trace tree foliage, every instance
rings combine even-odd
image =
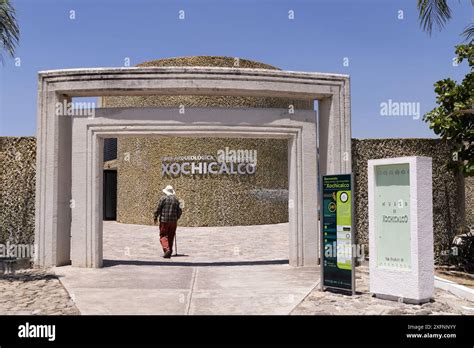
[[[9,0],[0,0],[0,47],[1,51],[6,51],[9,55],[13,57],[15,49],[19,41],[20,32],[17,23],[15,15],[15,10],[11,5]],[[3,62],[3,56],[0,51],[0,58]]]
[[[441,31],[452,17],[452,12],[447,0],[417,0],[417,6],[419,14],[419,19],[422,29],[430,35],[432,34],[434,27]],[[471,43],[474,38],[474,27],[472,23],[469,23],[464,29],[461,35],[464,38],[465,42]],[[472,5],[474,6],[474,0],[471,0]]]
[[[460,64],[467,59],[471,71],[466,75],[460,84],[449,78],[438,81],[434,84],[434,90],[437,95],[436,101],[439,106],[424,115],[423,120],[428,123],[431,129],[443,139],[451,141],[454,146],[454,153],[455,165],[467,176],[474,176],[474,74],[473,70],[474,54],[474,44],[460,45],[456,46],[457,63]]]

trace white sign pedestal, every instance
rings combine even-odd
[[[434,258],[432,196],[432,159],[427,157],[403,157],[373,160],[368,161],[369,238],[370,266],[370,292],[380,298],[418,304],[430,301],[434,294]]]

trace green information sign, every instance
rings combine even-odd
[[[353,239],[352,216],[352,176],[349,174],[338,175],[322,176],[321,218],[322,264],[322,283],[323,287],[329,287],[355,291],[354,283],[353,264]]]
[[[404,164],[396,164],[375,166],[375,197],[374,201],[375,205],[375,240],[377,253],[376,258],[377,267],[401,270],[411,270],[411,264],[410,203],[410,188],[409,163]]]

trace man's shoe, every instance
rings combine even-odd
[[[167,250],[169,251],[166,251],[163,257],[166,258],[171,258],[172,251],[171,250]]]

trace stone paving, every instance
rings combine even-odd
[[[178,228],[178,256],[163,260],[157,226],[126,225],[114,222],[104,222],[103,238],[104,244],[104,267],[100,269],[86,269],[67,267],[56,267],[55,272],[62,276],[61,281],[68,290],[82,314],[270,314],[288,314],[317,284],[319,273],[317,268],[291,268],[288,263],[288,224],[224,227]]]
[[[288,265],[288,224],[254,226],[183,228],[178,228],[178,255],[168,260],[161,257],[162,253],[159,243],[158,227],[152,226],[127,225],[114,222],[104,222],[104,267],[100,269],[73,268],[69,266],[55,268],[51,270],[22,270],[13,275],[0,275],[0,314],[238,314],[349,315],[454,314],[474,315],[474,303],[459,298],[443,290],[436,289],[434,301],[420,306],[382,300],[372,297],[368,291],[368,267],[362,266],[357,268],[357,295],[353,296],[319,291],[319,268],[293,268]]]
[[[351,296],[327,291],[323,293],[316,288],[290,313],[294,315],[456,315],[454,314],[474,315],[474,303],[460,298],[448,292],[435,288],[435,298],[432,302],[421,305],[413,305],[401,303],[394,301],[381,300],[371,296],[368,286],[369,282],[369,278],[368,267],[364,266],[357,267],[356,278],[356,283],[357,295]]]
[[[117,264],[123,262],[123,264],[132,264],[134,259],[142,262],[151,261],[176,264],[178,263],[194,265],[201,263],[212,265],[217,263],[230,262],[234,264],[257,261],[255,262],[271,261],[275,263],[288,263],[288,223],[265,225],[214,227],[178,227],[177,234],[178,256],[168,260],[161,257],[163,253],[159,241],[159,231],[158,226],[154,226],[123,224],[104,220],[103,245],[105,264]]]
[[[71,315],[80,314],[71,298],[58,279],[58,277],[48,270],[29,269],[27,270],[20,270],[13,274],[8,274],[0,275],[0,315],[8,314],[9,315]]]

